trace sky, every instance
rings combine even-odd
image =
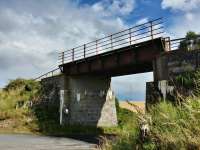
[[[133,26],[139,23],[158,18],[163,16],[165,31],[165,36],[170,36],[173,38],[183,37],[187,31],[191,30],[200,33],[200,8],[200,0],[100,0],[27,0],[0,0],[0,87],[4,87],[8,82],[8,81],[19,77],[28,78],[34,78],[44,73],[57,67],[58,52],[69,49],[87,42]],[[112,79],[112,87],[117,96],[121,99],[144,100],[145,98],[145,82],[154,80],[152,73],[145,73],[147,74],[132,75],[120,77],[116,77]]]

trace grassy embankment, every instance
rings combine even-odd
[[[52,135],[83,134],[115,134],[119,136],[113,141],[105,140],[103,147],[103,149],[123,150],[142,149],[200,149],[200,106],[199,85],[200,73],[196,72],[195,74],[188,74],[183,77],[178,77],[177,80],[183,86],[189,88],[187,89],[195,88],[195,92],[194,95],[180,98],[180,94],[177,98],[178,103],[162,102],[152,106],[147,114],[131,112],[127,110],[119,108],[117,104],[117,109],[119,122],[119,126],[114,128],[99,128],[75,126],[60,126],[59,121],[58,112],[55,112],[58,108],[43,106],[38,107],[38,106],[29,107],[25,104],[21,105],[20,101],[25,103],[31,100],[33,101],[37,101],[41,91],[40,84],[31,80],[16,80],[9,83],[4,90],[0,92],[0,132],[28,133]],[[139,125],[141,121],[141,118],[146,118],[150,125],[150,133],[147,139],[142,142],[140,138],[139,129]],[[151,117],[151,121],[147,118]],[[179,103],[181,99],[182,103]]]
[[[163,101],[152,106],[149,111],[145,114],[139,113],[135,115],[137,117],[133,117],[131,122],[127,122],[120,134],[120,135],[115,142],[107,140],[104,145],[102,149],[111,150],[125,150],[141,149],[152,150],[156,149],[171,150],[177,150],[181,149],[192,150],[200,150],[200,87],[200,71],[195,71],[197,72],[186,73],[177,77],[174,81],[176,88],[176,96],[173,102]],[[150,132],[147,138],[143,141],[141,140],[139,130],[139,125],[141,122],[141,118],[145,118],[150,126]],[[184,91],[190,91],[189,94]],[[133,122],[136,122],[136,124],[132,123]]]
[[[55,106],[49,105],[40,105],[42,97],[42,89],[40,83],[33,80],[16,79],[10,82],[0,93],[0,133],[31,133],[36,134],[55,135],[62,136],[76,134],[89,134],[93,135],[114,134],[120,134],[124,129],[123,125],[127,122],[128,118],[134,118],[134,114],[128,111],[124,110],[119,112],[119,127],[109,128],[99,128],[88,126],[87,127],[78,125],[74,126],[67,126],[69,125],[61,126],[59,124],[59,111],[58,113],[59,108]],[[30,101],[34,101],[32,102],[39,105],[34,105],[30,108]],[[119,106],[118,109],[119,111]]]

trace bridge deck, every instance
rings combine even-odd
[[[112,76],[124,75],[131,74],[148,72],[153,71],[153,61],[156,57],[158,55],[162,52],[165,51],[164,43],[164,39],[162,38],[157,38],[152,40],[151,40],[132,45],[117,49],[97,55],[78,60],[71,62],[66,63],[59,66],[59,67],[63,70],[61,71],[67,75],[94,74],[92,75],[97,74]]]
[[[138,25],[128,29],[110,35],[105,37],[71,49],[60,53],[59,58],[60,63],[59,68],[61,68],[62,72],[69,75],[86,74],[88,73],[93,74],[100,74],[98,73],[109,75],[120,75],[132,73],[148,72],[153,70],[152,66],[152,62],[155,58],[157,54],[164,50],[163,44],[163,40],[161,37],[163,27],[162,24],[162,18],[158,18],[160,19],[153,20],[143,24]]]

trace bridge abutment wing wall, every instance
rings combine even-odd
[[[114,94],[111,89],[110,85],[111,81],[111,77],[101,76],[93,76],[95,75],[87,76],[68,76],[64,75],[56,77],[48,78],[44,79],[47,87],[51,84],[51,88],[57,89],[64,90],[64,97],[63,116],[63,120],[65,124],[72,124],[70,125],[78,124],[82,125],[103,126],[117,126],[117,116],[115,104],[115,98]],[[54,99],[59,105],[60,101],[59,94],[59,90],[54,90],[54,94],[48,94],[50,97],[50,99]],[[66,114],[66,108],[69,111]],[[53,91],[50,88],[49,91]]]
[[[186,72],[191,72],[196,70],[200,68],[200,50],[184,51],[186,50],[174,50],[176,51],[172,51],[166,52],[157,57],[157,58],[154,62],[154,82],[150,82],[146,83],[146,102],[147,106],[155,103],[161,100],[168,100],[170,99],[175,100],[174,97],[174,86],[176,86],[172,80],[176,78],[179,75]],[[184,95],[190,95],[190,91],[186,86],[184,91]]]

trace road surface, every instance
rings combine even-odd
[[[70,138],[52,137],[42,136],[26,135],[0,134],[0,150],[94,150],[96,146],[96,144],[89,143],[81,140],[77,140]]]

